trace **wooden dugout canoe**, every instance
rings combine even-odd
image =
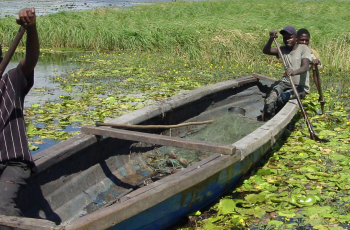
[[[199,141],[173,136],[159,135],[160,130],[150,129],[140,131],[124,130],[107,127],[83,126],[82,133],[39,153],[34,156],[38,171],[31,179],[22,199],[22,210],[27,217],[12,217],[0,216],[0,224],[27,229],[93,229],[165,229],[179,221],[183,216],[200,209],[216,199],[235,184],[272,146],[281,135],[298,110],[296,101],[292,100],[274,117],[246,136],[231,144],[223,144],[204,141]],[[162,125],[178,124],[190,121],[201,121],[213,118],[218,111],[230,112],[240,109],[245,111],[245,117],[256,119],[263,107],[263,87],[273,79],[257,74],[216,84],[186,92],[143,108],[109,121],[115,124]],[[142,187],[136,186],[149,179],[154,173],[153,169],[147,165],[142,153],[148,149],[139,148],[136,154],[131,147],[135,141],[159,145],[170,146],[213,152],[214,154],[182,170]]]

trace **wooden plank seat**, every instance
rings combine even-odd
[[[231,145],[202,141],[187,139],[180,138],[147,133],[125,130],[117,129],[109,127],[82,126],[81,131],[82,133],[92,135],[98,135],[102,136],[134,141],[138,141],[146,143],[183,148],[195,150],[205,151],[227,155],[233,155],[236,149],[235,146]]]

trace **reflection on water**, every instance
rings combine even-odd
[[[150,3],[151,2],[169,2],[172,0],[149,0],[145,1],[141,0],[130,0],[132,1],[124,0],[108,0],[96,1],[92,0],[86,1],[78,0],[74,1],[58,0],[55,1],[43,0],[32,1],[28,0],[1,0],[0,18],[11,16],[17,16],[20,8],[33,7],[36,9],[36,14],[39,16],[47,14],[55,13],[59,11],[73,11],[90,9],[98,7],[112,7],[125,8],[137,5]]]
[[[51,81],[51,77],[59,76],[63,74],[68,70],[79,67],[75,62],[71,62],[71,57],[73,60],[76,55],[81,55],[80,53],[70,52],[64,53],[55,53],[57,54],[48,53],[42,54],[35,68],[35,78],[33,87],[25,99],[25,107],[29,107],[33,104],[38,104],[43,103],[46,101],[57,99],[61,95],[66,95],[67,93],[59,89],[59,85]],[[8,70],[17,66],[20,60],[24,57],[24,53],[15,53],[5,72]]]
[[[31,152],[32,156],[33,155],[51,147],[62,141],[60,140],[48,139],[44,138],[40,138],[36,136],[34,137],[33,138],[33,142],[36,142],[39,138],[41,144],[35,144],[40,147],[39,148],[39,149],[32,151]],[[66,126],[65,130],[63,131],[70,132],[80,131],[80,128],[70,126]]]

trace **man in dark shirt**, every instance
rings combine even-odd
[[[24,99],[27,94],[33,85],[34,81],[34,69],[38,60],[40,51],[39,48],[39,41],[36,26],[36,17],[34,8],[26,8],[19,11],[19,17],[16,19],[18,24],[25,26],[27,34],[26,45],[26,52],[25,56],[16,68],[10,70],[0,78],[0,215],[18,216],[22,215],[16,204],[16,200],[19,190],[26,185],[26,181],[30,176],[32,171],[35,170],[35,165],[29,150],[26,133],[26,129],[23,114]],[[12,229],[8,227],[0,226],[0,229]],[[0,56],[2,56],[1,46],[0,48]]]

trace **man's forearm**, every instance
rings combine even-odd
[[[37,31],[36,24],[32,25],[27,27],[27,31],[26,50],[25,63],[28,68],[30,68],[34,69],[37,63],[40,53],[40,48],[38,35]]]
[[[300,68],[293,71],[293,75],[299,75],[304,73],[308,71],[309,67],[309,61],[308,59],[304,60],[306,59],[302,59],[302,66]]]
[[[273,38],[269,38],[269,39],[265,44],[263,48],[263,53],[265,54],[272,55],[276,55],[272,52],[272,48],[271,48],[272,46]]]

